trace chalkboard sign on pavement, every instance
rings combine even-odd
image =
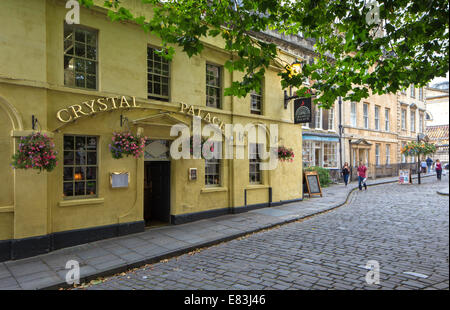
[[[320,183],[318,174],[314,171],[305,171],[304,173],[305,177],[305,181],[307,185],[307,189],[308,193],[309,196],[314,195],[320,195],[322,198],[322,195]]]
[[[410,184],[412,183],[411,174],[411,169],[405,169],[403,170],[399,170],[399,184]]]

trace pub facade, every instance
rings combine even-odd
[[[243,98],[224,96],[224,90],[241,77],[239,73],[225,71],[224,65],[231,55],[222,48],[223,42],[213,38],[204,39],[205,48],[201,54],[190,58],[179,49],[170,62],[156,54],[160,43],[157,37],[147,34],[137,25],[130,22],[111,22],[100,4],[90,9],[81,9],[80,24],[69,25],[65,23],[65,1],[51,0],[8,0],[0,2],[0,31],[3,42],[0,47],[0,174],[3,184],[0,188],[0,260],[18,259],[96,240],[144,231],[145,227],[153,227],[165,224],[173,225],[224,214],[243,212],[256,208],[272,206],[302,200],[302,125],[294,124],[292,103],[285,107],[278,73],[297,57],[286,51],[279,50],[279,62],[273,63],[267,71],[261,89]],[[174,125],[185,126],[191,130],[195,116],[201,119],[201,126],[216,124],[223,137],[225,125],[261,125],[267,137],[275,137],[277,144],[293,149],[295,156],[291,162],[279,162],[273,170],[259,170],[263,161],[256,146],[248,141],[248,134],[231,136],[232,145],[243,143],[246,155],[244,159],[173,159],[169,150],[178,136],[170,135]],[[29,169],[14,169],[11,165],[12,157],[20,147],[19,138],[38,132],[52,139],[58,163],[52,171]],[[113,156],[113,137],[117,132],[148,138],[141,157],[126,156],[118,159]],[[139,1],[128,1],[134,11],[142,13],[149,9]],[[270,132],[271,125],[277,125],[276,135]],[[221,151],[223,147],[220,143],[214,150]]]

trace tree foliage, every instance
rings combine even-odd
[[[372,94],[394,93],[415,83],[416,87],[424,86],[435,77],[444,76],[448,70],[449,56],[448,32],[449,0],[382,0],[371,6],[364,0],[293,0],[289,1],[269,0],[142,0],[154,12],[150,21],[141,16],[134,16],[127,5],[127,1],[106,0],[103,5],[109,10],[108,15],[113,21],[130,20],[142,26],[145,30],[161,38],[164,57],[171,59],[174,54],[174,46],[179,46],[189,57],[200,54],[204,47],[203,38],[221,36],[225,42],[225,49],[233,55],[224,66],[230,71],[236,70],[244,73],[243,80],[233,82],[224,95],[244,96],[254,89],[258,89],[263,76],[271,61],[278,57],[275,44],[255,39],[251,34],[271,29],[286,34],[302,34],[307,38],[314,39],[317,56],[314,63],[304,63],[300,74],[292,74],[289,68],[280,74],[283,88],[297,87],[299,96],[312,96],[302,85],[308,77],[315,82],[308,88],[323,107],[329,108],[340,95],[345,100],[358,101]],[[88,8],[93,5],[93,0],[78,0]],[[375,21],[374,9],[379,11],[380,22]]]

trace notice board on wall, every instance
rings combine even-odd
[[[304,181],[306,184],[307,193],[310,197],[313,195],[320,195],[322,198],[322,195],[320,183],[318,174],[314,171],[305,171],[304,174]]]
[[[110,174],[110,183],[112,188],[127,188],[129,185],[129,172],[113,172],[111,173]]]

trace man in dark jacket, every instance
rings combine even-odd
[[[429,156],[426,160],[427,165],[428,169],[428,173],[432,172],[431,171],[431,167],[433,163],[433,161]]]

